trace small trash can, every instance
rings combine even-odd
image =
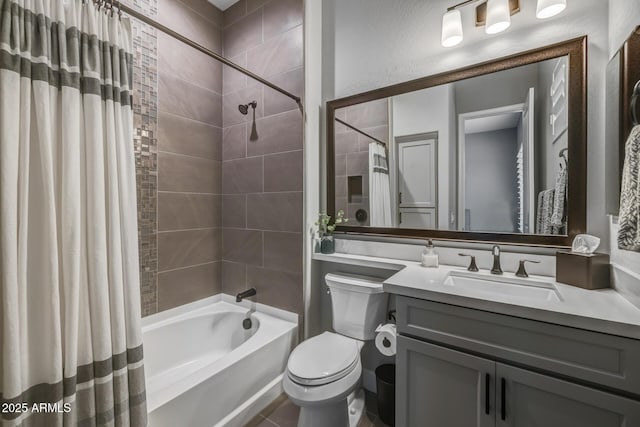
[[[395,364],[384,364],[377,367],[375,371],[376,377],[377,397],[378,415],[381,421],[392,427],[395,426],[395,385],[396,381],[395,368]]]

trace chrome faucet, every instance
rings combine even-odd
[[[492,274],[500,275],[504,274],[501,268],[500,259],[500,255],[501,251],[499,246],[498,245],[494,245],[492,249],[493,257],[493,265],[491,271]]]
[[[244,299],[249,297],[254,296],[258,293],[257,292],[255,288],[251,288],[249,289],[241,292],[236,295],[236,302],[238,303],[242,301]]]

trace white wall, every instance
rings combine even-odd
[[[449,193],[455,193],[455,183],[450,181],[450,169],[449,160],[451,156],[450,148],[455,139],[455,134],[452,134],[450,124],[454,118],[455,107],[452,103],[453,98],[451,85],[445,85],[397,96],[392,98],[392,137],[397,137],[434,132],[438,132],[438,219],[438,228],[444,230],[449,229],[450,205]]]
[[[320,323],[321,307],[317,304],[311,304],[320,298],[320,288],[314,285],[317,274],[317,266],[311,261],[312,236],[311,231],[317,218],[320,207],[324,203],[322,199],[325,193],[322,189],[321,173],[321,138],[323,138],[324,110],[322,106],[322,15],[322,3],[315,1],[305,1],[305,22],[304,26],[305,58],[305,93],[304,100],[305,118],[304,139],[305,146],[304,173],[304,243],[303,290],[305,310],[304,325],[304,337],[318,333],[317,327]]]
[[[609,0],[609,53],[611,58],[635,28],[640,25],[640,1],[636,0]]]
[[[512,17],[512,25],[507,31],[491,37],[472,24],[474,7],[463,8],[463,23],[466,39],[458,46],[447,49],[440,46],[441,16],[452,2],[447,0],[405,0],[401,2],[384,0],[324,0],[332,16],[325,16],[326,29],[334,32],[332,49],[326,48],[324,52],[328,57],[323,72],[333,75],[325,77],[332,87],[323,87],[326,100],[337,98],[396,83],[490,60],[582,36],[588,35],[588,232],[607,238],[608,225],[605,213],[604,117],[605,113],[605,69],[609,54],[608,25],[609,3],[603,0],[589,0],[571,1],[564,13],[543,22],[535,18],[535,1],[521,1],[521,12]],[[629,10],[638,11],[635,6]]]

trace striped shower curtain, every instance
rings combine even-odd
[[[144,426],[147,422],[142,350],[137,238],[136,193],[131,104],[132,54],[131,31],[128,21],[108,16],[90,1],[74,0],[0,0],[0,395],[2,426]]]
[[[376,142],[369,143],[369,175],[370,197],[370,225],[373,227],[392,227],[393,225],[388,161],[386,151],[384,146]]]

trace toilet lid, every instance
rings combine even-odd
[[[295,348],[288,361],[288,372],[291,379],[295,382],[305,385],[318,385],[327,384],[344,377],[356,367],[359,359],[359,347],[356,340],[338,334],[326,332],[318,336],[308,339]]]

